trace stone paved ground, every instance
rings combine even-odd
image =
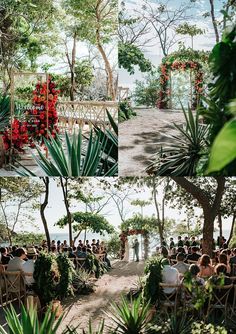
[[[152,156],[157,151],[160,146],[160,142],[166,141],[164,134],[170,133],[174,134],[176,130],[173,126],[173,123],[181,124],[184,120],[184,116],[182,112],[183,111],[150,109],[137,109],[137,116],[129,120],[119,124],[119,176],[146,176],[145,169],[149,164]]]

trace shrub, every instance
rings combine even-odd
[[[134,111],[130,105],[128,101],[122,101],[124,102],[120,102],[119,105],[118,115],[119,121],[120,122],[130,119],[134,116],[136,116],[136,112],[134,112]]]
[[[147,261],[147,263],[145,267],[144,272],[146,275],[143,290],[143,295],[145,300],[151,300],[151,303],[155,304],[161,297],[162,294],[161,291],[159,284],[162,280],[162,275],[161,270],[162,272],[162,267],[161,260],[162,262],[162,257],[153,257]]]

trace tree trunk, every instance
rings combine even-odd
[[[67,214],[67,219],[69,231],[69,241],[70,247],[73,247],[73,241],[72,224],[72,216],[70,211],[70,207],[68,197],[68,180],[67,176],[65,179],[65,183],[64,185],[63,179],[64,178],[60,177],[60,181],[63,193],[64,202]]]
[[[75,71],[76,53],[76,43],[77,35],[75,32],[73,38],[73,43],[72,54],[70,70],[71,74],[71,81],[70,96],[70,100],[73,101],[75,100],[74,96],[75,88],[76,90],[75,75]]]
[[[43,177],[42,179],[44,183],[45,187],[45,195],[43,203],[40,206],[40,213],[42,221],[44,228],[45,234],[47,241],[47,246],[49,251],[50,251],[51,245],[50,236],[48,228],[47,221],[45,215],[45,210],[48,204],[49,192],[49,177]]]
[[[221,213],[218,213],[218,220],[219,232],[219,236],[222,237],[223,236],[222,223],[222,218]]]
[[[219,41],[219,34],[216,20],[215,16],[214,1],[215,0],[209,0],[211,8],[211,12],[210,10],[211,14],[212,22],[215,34],[216,39],[216,43],[220,42]]]
[[[153,196],[156,210],[157,216],[157,222],[159,233],[160,241],[161,243],[164,237],[163,234],[163,228],[160,217],[159,206],[158,208],[157,194],[155,181],[155,177],[153,177],[152,180],[153,184],[152,182],[153,188]]]
[[[234,234],[235,230],[235,225],[236,215],[236,211],[233,215],[233,218],[231,228],[229,239],[228,238],[227,244],[229,245],[232,238]]]
[[[110,62],[109,61],[102,44],[100,32],[100,24],[101,20],[100,7],[101,3],[100,1],[96,7],[96,18],[97,22],[96,37],[96,43],[99,51],[103,59],[105,66],[105,67],[107,74],[108,84],[109,94],[112,100],[115,101],[116,99],[116,94],[114,86],[114,82],[113,73]]]
[[[171,177],[173,180],[189,193],[198,201],[203,210],[204,215],[203,234],[203,252],[207,254],[212,255],[213,238],[214,228],[214,221],[220,209],[222,198],[225,188],[226,178],[221,176],[213,178],[217,181],[217,188],[215,192],[215,196],[212,204],[205,191],[184,177]]]
[[[212,215],[211,209],[204,209],[204,216],[203,235],[203,239],[202,250],[203,254],[207,254],[212,257],[213,251],[213,243],[214,225],[214,215]]]

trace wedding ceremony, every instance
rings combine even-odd
[[[11,332],[18,333],[27,324],[33,328],[38,326],[34,319],[41,319],[41,326],[47,327],[47,333],[119,333],[170,333],[173,325],[176,333],[183,333],[187,330],[193,333],[199,328],[201,334],[208,329],[217,333],[235,333],[236,297],[236,255],[235,210],[236,196],[235,179],[222,177],[197,178],[152,177],[142,178],[55,178],[1,177],[0,181],[1,197],[0,205],[2,221],[0,246],[1,290],[0,326],[2,333],[7,333],[7,325]],[[22,312],[22,321],[18,316]]]

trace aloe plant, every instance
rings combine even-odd
[[[12,307],[11,303],[9,308],[5,310],[5,314],[7,323],[10,331],[6,331],[1,325],[0,328],[0,334],[46,334],[44,333],[51,334],[56,334],[62,319],[62,317],[55,321],[55,312],[52,312],[51,308],[48,309],[42,321],[43,322],[39,322],[37,312],[37,310],[33,308],[26,310],[22,304],[21,311],[21,317],[19,318],[13,306]]]
[[[197,112],[195,116],[189,106],[187,111],[182,107],[186,123],[182,125],[173,124],[179,133],[176,135],[164,135],[171,140],[165,147],[162,147],[158,153],[154,155],[153,161],[147,168],[147,173],[153,173],[159,176],[171,175],[176,176],[196,176],[197,166],[201,158],[208,153],[207,150],[209,146],[208,138],[209,132],[209,126],[204,124],[199,124],[199,115]]]
[[[128,334],[139,334],[147,332],[149,316],[148,314],[150,305],[149,301],[148,303],[142,304],[141,296],[136,299],[132,300],[130,304],[126,298],[122,297],[121,300],[121,304],[112,304],[111,306],[112,308],[111,313],[106,313],[109,318],[113,321],[114,325],[111,329],[111,333]]]
[[[118,128],[111,115],[107,112],[113,131],[106,129],[105,131],[95,126],[95,131],[91,130],[89,138],[87,140],[87,147],[83,148],[84,144],[81,129],[78,135],[74,134],[71,139],[67,133],[65,135],[66,147],[64,150],[63,143],[58,135],[55,140],[51,135],[49,139],[44,138],[44,143],[49,153],[50,159],[46,158],[44,153],[38,145],[36,148],[38,155],[33,154],[33,157],[38,165],[46,175],[51,176],[115,176],[118,172]],[[22,176],[37,176],[25,167],[20,164],[21,168],[20,170],[16,169],[17,173]]]

